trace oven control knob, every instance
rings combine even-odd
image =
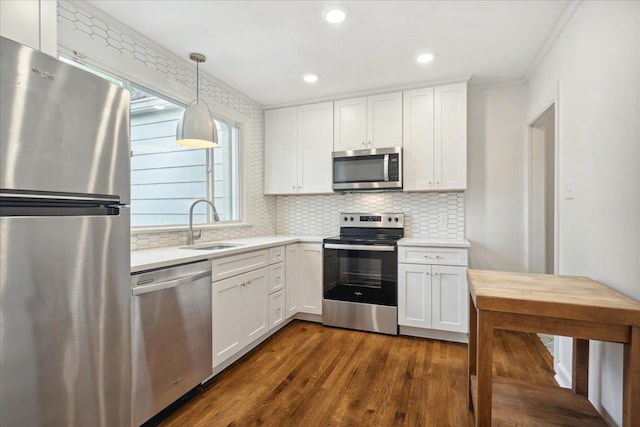
[[[348,217],[345,216],[344,219],[345,222],[348,221]]]
[[[397,217],[395,217],[394,221],[397,222],[399,222],[399,218]]]
[[[354,218],[352,217],[350,217],[350,221],[354,221]]]
[[[388,222],[391,222],[393,220],[391,219],[393,218],[389,217],[387,218]]]

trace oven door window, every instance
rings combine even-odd
[[[366,303],[393,306],[397,306],[397,257],[396,252],[385,252],[353,250],[324,249],[324,275],[323,294],[325,299]]]

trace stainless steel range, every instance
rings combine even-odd
[[[398,330],[397,319],[397,242],[404,234],[404,215],[400,213],[341,213],[340,218],[340,236],[324,239],[323,248],[323,325],[333,326],[396,335]]]

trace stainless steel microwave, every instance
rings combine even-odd
[[[402,189],[402,148],[398,147],[373,149],[333,152],[333,190],[339,191],[397,189]]]

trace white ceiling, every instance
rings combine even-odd
[[[426,82],[442,81],[472,75],[471,85],[490,85],[523,79],[570,2],[566,1],[205,1],[91,0],[90,3],[184,59],[191,52],[202,52],[208,59],[200,68],[264,105],[277,105],[363,92],[411,86]],[[322,20],[322,10],[333,3],[348,6],[349,16],[343,24],[331,25]],[[426,65],[418,65],[413,58],[422,50],[435,53],[435,61]],[[321,78],[312,87],[302,81],[302,74],[316,72]]]

